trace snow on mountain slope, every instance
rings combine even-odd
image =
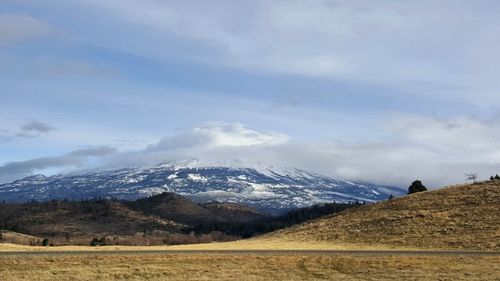
[[[132,200],[165,192],[174,192],[188,197],[197,202],[207,202],[214,201],[239,203],[249,205],[259,209],[273,211],[306,206],[318,203],[333,202],[344,202],[357,200],[371,202],[387,199],[389,194],[398,195],[404,194],[404,190],[394,187],[339,180],[294,168],[235,168],[219,166],[205,166],[201,163],[193,161],[183,162],[166,162],[156,166],[137,168],[127,168],[108,171],[90,172],[85,174],[47,177],[40,175],[31,176],[11,183],[0,185],[0,200],[15,202],[22,202],[32,200],[40,201],[64,198],[74,200],[99,197],[111,197],[119,199]]]

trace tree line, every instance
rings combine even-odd
[[[205,234],[213,232],[221,232],[227,235],[238,236],[244,238],[249,238],[261,234],[284,228],[309,220],[343,211],[347,209],[360,206],[365,204],[365,202],[355,201],[356,202],[340,203],[336,202],[332,203],[319,204],[311,206],[292,210],[284,214],[275,217],[269,216],[250,222],[214,222],[198,224],[196,225],[187,227],[183,229],[183,233],[190,233],[194,232],[197,235]]]

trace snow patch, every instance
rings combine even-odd
[[[198,174],[188,174],[187,177],[188,180],[196,182],[207,182],[208,180],[208,179]]]

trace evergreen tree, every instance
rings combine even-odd
[[[49,246],[50,245],[49,240],[48,238],[44,238],[42,242],[42,246]]]
[[[497,173],[494,178],[496,180],[500,180],[500,177]]]
[[[394,198],[393,194],[390,194],[388,198],[388,200],[392,200]]]
[[[411,194],[419,192],[427,191],[427,189],[422,183],[420,180],[416,180],[409,186],[408,190],[408,194]]]

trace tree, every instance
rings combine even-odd
[[[465,176],[466,176],[466,180],[472,180],[474,184],[475,182],[476,184],[476,181],[478,177],[477,173],[466,173]]]
[[[492,176],[490,176],[490,181],[494,181],[496,179]]]
[[[49,240],[48,238],[44,238],[42,242],[42,246],[49,246],[50,245]]]
[[[394,198],[393,194],[390,194],[388,198],[388,200],[392,200]]]
[[[500,180],[500,177],[497,173],[494,178],[496,180]]]
[[[420,180],[416,180],[409,186],[408,190],[408,194],[411,194],[419,192],[427,191],[427,189],[422,183]]]

